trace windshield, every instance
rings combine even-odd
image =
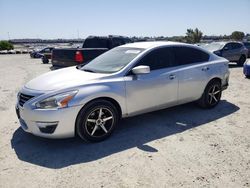
[[[218,49],[224,48],[222,47],[226,44],[222,43],[215,42],[208,44],[204,46],[201,46],[205,49],[211,51],[220,50]]]
[[[137,48],[121,47],[117,47],[99,56],[90,62],[86,65],[81,68],[81,70],[82,70],[90,72],[103,73],[113,73],[118,71],[125,67],[128,64],[144,50],[144,49]]]

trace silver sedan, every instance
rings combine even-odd
[[[18,94],[18,100],[16,106],[16,112],[23,130],[38,136],[50,138],[60,138],[71,137],[78,135],[83,139],[89,141],[100,141],[111,135],[118,123],[119,119],[182,104],[194,101],[204,108],[213,108],[219,103],[223,89],[227,89],[229,76],[228,61],[194,45],[170,42],[142,42],[138,43],[127,44],[113,49],[105,53],[93,60],[87,65],[80,67],[72,67],[50,72],[42,75],[32,80],[23,86],[21,90]]]

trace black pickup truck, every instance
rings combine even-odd
[[[111,36],[103,37],[95,36],[91,36],[87,38],[86,38],[83,44],[82,48],[62,48],[54,49],[52,52],[52,59],[51,61],[53,66],[58,67],[64,67],[73,66],[81,64],[85,64],[105,52],[113,48],[127,43],[131,43],[132,42],[128,37],[118,36]]]

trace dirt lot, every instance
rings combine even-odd
[[[221,103],[213,110],[202,110],[193,104],[189,104],[139,116],[123,120],[111,138],[103,142],[94,144],[86,143],[77,138],[58,140],[51,140],[39,138],[26,133],[21,130],[15,112],[16,93],[23,84],[34,77],[50,70],[50,65],[41,64],[41,60],[30,59],[27,55],[1,55],[0,60],[0,171],[0,187],[113,187],[238,187],[250,187],[250,80],[244,78],[241,67],[231,66],[230,88],[224,92]]]

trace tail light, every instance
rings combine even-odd
[[[81,51],[76,51],[75,56],[75,61],[79,63],[82,63],[84,60],[83,56]]]

